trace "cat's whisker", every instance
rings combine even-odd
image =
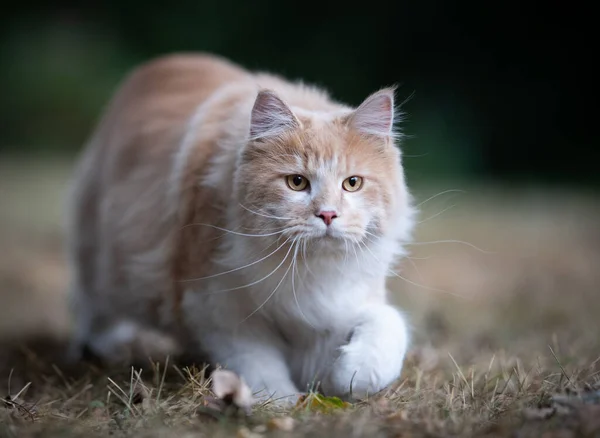
[[[445,243],[456,243],[465,245],[470,247],[482,253],[487,254],[495,254],[495,252],[482,249],[471,243],[464,241],[452,239],[448,239],[446,240],[428,241],[418,242],[406,243],[406,245],[415,246],[434,244]]]
[[[216,226],[211,224],[201,223],[194,223],[186,225],[181,229],[191,226],[205,226],[213,228],[221,231],[239,236],[248,237],[266,237],[276,235],[284,232],[289,228],[286,228],[280,231],[270,233],[262,234],[253,234],[241,233]]]
[[[303,266],[304,270],[302,273],[298,268],[298,280],[303,284],[301,285],[306,286],[305,279],[306,275],[308,271],[308,264],[305,258],[302,257],[302,250],[304,246],[304,239],[301,239],[298,245],[299,253],[298,255],[303,263],[302,268]]]
[[[373,254],[372,252],[365,241],[364,240],[364,239],[357,240],[359,239],[357,239],[356,241],[359,247],[360,248],[362,249],[363,245],[365,249],[366,249]],[[371,241],[365,236],[364,236],[366,240],[367,240]]]
[[[379,245],[380,243],[380,237],[376,235],[365,230],[365,234],[363,237],[363,239],[375,246]],[[365,247],[371,252],[367,245],[365,243]],[[373,236],[375,239],[369,237],[369,236]]]
[[[455,297],[464,298],[462,295],[456,293],[441,289],[435,288],[417,283],[404,277],[396,272],[388,268],[387,271],[393,275],[414,286],[419,287],[425,290],[444,293],[455,296]],[[379,263],[383,265],[379,259],[375,255],[366,244],[365,247],[375,260]]]
[[[296,269],[297,258],[299,247],[300,246],[296,245],[293,256],[292,263],[292,290],[294,299],[297,307],[302,317],[307,324],[314,329],[315,328],[305,315],[300,306],[297,296],[295,288],[295,273],[298,272]]]
[[[207,294],[226,292],[236,290],[244,289],[255,285],[265,280],[275,273],[285,262],[291,251],[293,247],[293,241],[283,259],[269,274],[265,276],[260,279],[245,285],[216,291],[207,292]]]
[[[234,232],[240,232],[236,230],[253,231],[261,231],[265,232],[274,231],[280,231],[285,232],[288,227],[286,226],[277,227],[271,228],[248,228],[250,227],[237,226],[235,230],[230,230]],[[211,241],[221,239],[227,235],[227,233],[224,233],[209,239],[206,241]],[[275,243],[278,243],[278,240],[270,243],[267,247],[260,252],[263,252],[270,247]],[[261,234],[261,236],[264,235],[266,236],[266,234]],[[193,223],[189,225],[194,225]]]
[[[207,276],[190,279],[181,280],[181,282],[186,282],[197,281],[201,280],[208,279],[224,275],[241,270],[254,265],[263,261],[271,256],[277,252],[291,240],[291,236],[287,240],[280,245],[273,251],[267,255],[253,262],[241,267],[236,268],[223,272]]]
[[[366,230],[365,229],[365,234],[364,239],[375,245],[377,245],[380,238],[380,237]],[[369,238],[368,236],[372,236],[374,238]],[[377,241],[375,240],[376,238],[377,240]]]
[[[378,236],[375,234],[367,230],[364,230],[364,233],[368,235],[372,236],[376,238],[378,238],[381,236]]]
[[[428,291],[445,293],[459,298],[466,298],[462,295],[457,293],[442,289],[432,287],[420,284],[406,278],[396,272],[392,270],[388,269],[388,272],[411,285],[421,288]]]
[[[261,305],[258,306],[255,310],[242,320],[239,324],[241,324],[247,320],[263,308],[276,292],[283,282],[294,263],[290,263],[290,264],[284,273],[281,279],[278,283],[274,289]],[[282,262],[273,272],[275,272],[287,259],[296,241],[295,239],[290,246],[290,248],[286,254]]]
[[[417,265],[416,262],[409,257],[407,257],[407,259],[411,265],[412,265],[416,272],[420,280],[420,281],[425,282],[424,278],[421,273],[420,270]]]
[[[272,219],[285,220],[292,220],[292,218],[282,217],[271,215],[266,214],[259,211],[259,212],[253,210],[247,207],[240,203],[239,204],[240,206],[247,211],[256,215]]]
[[[450,189],[438,193],[430,197],[416,205],[416,209],[417,208],[430,201],[440,196],[442,196],[449,193],[465,193],[465,191],[464,190],[456,189]]]
[[[362,245],[365,243],[361,241],[363,240],[361,239],[356,238],[354,239],[353,239],[355,243],[354,248],[355,248],[355,252],[357,259],[357,267],[360,266],[360,262],[358,258],[358,254],[356,250],[356,246],[358,246],[359,250],[361,250],[361,254],[362,252]]]
[[[260,251],[258,254],[261,254],[267,251],[271,246],[280,244],[282,238],[287,237],[293,237],[291,236],[286,236],[283,234],[281,234],[272,242]],[[287,238],[286,241],[287,243]]]
[[[287,225],[283,225],[281,226],[264,228],[266,227],[246,227],[242,226],[238,227],[242,230],[247,231],[277,231],[285,229],[289,227]]]
[[[419,257],[415,256],[403,255],[403,258],[409,259],[412,264],[414,260],[428,260],[436,257],[438,257],[434,255]],[[379,243],[373,239],[368,237],[369,236],[376,237],[374,238],[379,239],[379,236],[376,235],[366,230],[365,229],[365,234],[364,239],[375,245]],[[416,243],[412,243],[408,242],[403,244],[405,245],[413,245]],[[412,265],[416,268],[416,263]],[[464,242],[462,243],[466,243],[468,242]]]
[[[422,224],[439,216],[456,206],[455,204],[445,208],[439,212],[417,223],[418,224]]]
[[[307,257],[307,248],[310,242],[309,243],[308,239],[304,239],[300,242],[302,242],[302,251],[303,255],[304,265],[308,273],[314,278],[316,278],[315,274],[314,274],[310,268],[309,264],[309,260]]]
[[[353,245],[351,246],[355,254],[356,261],[357,263],[357,267],[361,266],[360,265],[360,262],[357,251],[356,250],[356,245]],[[360,242],[356,239],[351,239],[355,242],[354,243],[358,244]]]
[[[345,246],[344,247],[344,265],[347,265],[348,261],[348,240],[345,239],[344,242]]]
[[[302,242],[302,256],[304,261],[306,262],[306,249],[307,243],[306,239],[303,239]]]

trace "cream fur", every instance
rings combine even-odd
[[[150,354],[155,357],[186,352],[239,372],[256,392],[292,399],[318,383],[326,394],[363,396],[381,390],[399,376],[410,336],[403,315],[387,303],[385,282],[393,261],[403,254],[402,244],[410,238],[414,214],[393,135],[393,90],[382,90],[369,97],[357,110],[333,101],[321,90],[263,73],[253,74],[221,58],[207,55],[180,55],[161,58],[137,69],[119,90],[85,151],[75,175],[69,245],[73,271],[72,299],[77,322],[74,351],[85,344],[107,361],[120,361]],[[310,180],[310,190],[294,191],[287,186],[285,175],[301,174]],[[354,175],[363,177],[363,187],[354,193],[342,190],[342,180]],[[338,216],[328,228],[318,216],[319,212],[334,210]]]

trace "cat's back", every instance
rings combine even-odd
[[[219,88],[248,77],[247,71],[217,56],[201,54],[175,54],[154,59],[133,69],[119,87],[108,104],[79,161],[74,181],[75,197],[87,188],[89,199],[97,192],[105,192],[114,184],[131,183],[143,173],[154,180],[168,174],[173,161],[173,156],[183,140],[189,121],[197,107]],[[208,155],[199,150],[197,156]]]
[[[150,287],[160,293],[170,290],[173,265],[177,256],[172,250],[178,243],[173,237],[177,204],[170,197],[174,167],[190,121],[198,107],[219,89],[233,83],[245,81],[250,75],[243,69],[217,56],[178,54],[157,58],[134,69],[123,81],[105,110],[78,163],[72,184],[69,221],[69,250],[75,276],[72,288],[75,296],[86,297],[87,307],[112,313],[125,307],[147,315],[149,310],[139,304],[139,294]],[[195,168],[201,168],[209,162],[211,151],[207,145],[197,144],[193,158]]]
[[[220,57],[204,54],[175,54],[157,58],[139,66],[128,75],[116,92],[105,110],[78,163],[73,184],[74,214],[82,225],[80,231],[97,236],[100,231],[84,224],[104,221],[113,227],[120,224],[124,228],[130,225],[128,221],[115,219],[113,214],[119,214],[131,219],[142,220],[136,216],[168,210],[165,204],[173,167],[195,110],[217,90],[230,84],[245,81],[250,75],[240,67]],[[210,158],[211,150],[206,145],[198,144],[193,157],[197,168],[204,167]],[[129,230],[122,231],[131,234],[133,240],[136,235]],[[138,223],[137,229],[144,229],[143,223]]]
[[[135,154],[135,150],[142,150],[145,156],[163,148],[170,149],[177,146],[173,141],[183,134],[188,120],[196,107],[206,100],[214,91],[232,82],[243,80],[248,74],[243,69],[224,59],[211,55],[176,54],[161,57],[150,61],[134,69],[122,83],[108,107],[94,136],[103,138],[102,144],[112,150],[126,148]]]
[[[188,116],[190,111],[204,100],[213,92],[220,87],[234,81],[241,80],[249,75],[245,70],[229,61],[216,55],[202,54],[174,54],[160,57],[149,61],[137,67],[126,77],[117,93],[110,111],[119,111],[124,114],[129,110],[136,110],[138,114],[130,114],[124,122],[151,118],[158,110],[161,114],[173,116]]]

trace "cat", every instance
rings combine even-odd
[[[72,184],[68,245],[72,271],[71,300],[75,320],[73,351],[88,350],[108,363],[185,354],[238,372],[256,394],[290,401],[315,386],[326,395],[364,397],[384,389],[399,377],[409,342],[409,327],[404,314],[386,301],[386,277],[411,236],[416,209],[406,184],[395,127],[394,88],[384,88],[370,95],[356,108],[334,101],[323,90],[269,73],[252,72],[218,55],[198,53],[165,55],[137,67],[125,80],[113,98],[79,159]]]

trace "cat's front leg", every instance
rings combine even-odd
[[[399,377],[408,345],[408,329],[404,318],[401,313],[390,305],[382,304],[368,307],[361,315],[360,320],[353,331],[349,343],[340,347],[339,355],[334,363],[329,376],[323,386],[324,391],[333,395],[346,396],[350,395],[361,398],[379,391],[387,386]]]

